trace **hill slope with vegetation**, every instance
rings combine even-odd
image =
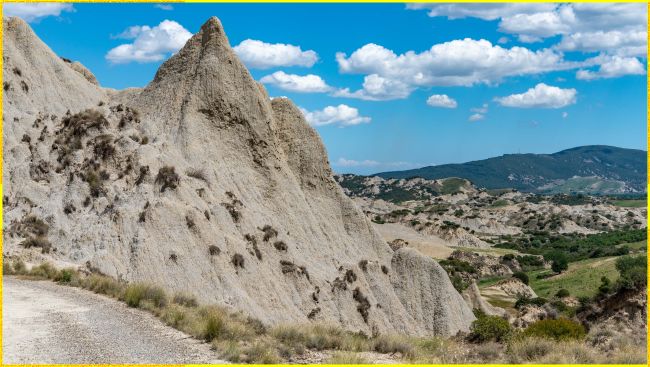
[[[498,157],[458,164],[448,164],[403,171],[383,172],[375,175],[384,178],[404,178],[419,177],[430,180],[451,177],[460,177],[472,181],[475,185],[489,189],[510,188],[528,192],[611,194],[636,192],[641,193],[646,191],[646,178],[647,152],[642,150],[618,148],[619,147],[594,145],[578,147],[551,154],[508,154]]]

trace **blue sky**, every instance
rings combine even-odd
[[[301,108],[324,140],[334,171],[364,174],[438,164],[462,162],[511,153],[550,153],[579,145],[602,144],[646,150],[646,118],[647,12],[644,4],[481,4],[453,4],[408,6],[404,4],[175,4],[160,6],[148,4],[46,4],[39,7],[5,6],[5,12],[26,18],[36,32],[57,54],[84,63],[96,76],[102,86],[120,89],[145,86],[153,77],[157,68],[212,16],[220,17],[231,43],[256,79],[264,82],[271,96],[288,96]]]

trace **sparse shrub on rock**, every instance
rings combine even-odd
[[[277,237],[278,233],[273,227],[269,225],[265,225],[261,230],[264,233],[263,237],[263,241],[267,242],[268,241],[272,238]]]
[[[276,249],[276,250],[281,251],[287,251],[288,248],[285,242],[283,241],[275,241],[273,245]]]
[[[348,283],[352,283],[356,281],[357,277],[354,271],[350,269],[348,269],[345,274],[344,278]]]
[[[231,259],[231,262],[235,268],[244,268],[244,264],[245,262],[244,257],[240,254],[234,254]]]
[[[370,303],[367,298],[358,287],[353,290],[353,298],[357,303],[357,310],[362,317],[365,323],[368,323],[369,311],[371,307]]]
[[[165,166],[160,168],[155,180],[155,184],[160,184],[161,188],[160,187],[160,192],[164,192],[168,188],[173,190],[177,188],[180,182],[180,176],[175,172],[175,168],[171,166]]]
[[[360,260],[358,264],[361,270],[365,272],[367,271],[368,260]]]
[[[44,254],[49,253],[52,247],[51,243],[46,237],[42,236],[36,236],[32,237],[29,237],[19,244],[25,248],[29,248],[36,247],[41,248],[41,252]]]

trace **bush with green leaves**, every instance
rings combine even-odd
[[[502,260],[507,261],[511,261],[515,258],[514,254],[510,253],[509,253],[507,254],[506,254],[502,256]]]
[[[548,319],[535,322],[523,331],[523,335],[527,337],[536,337],[552,339],[559,341],[575,339],[578,340],[584,339],[586,332],[584,326],[578,322],[565,318],[561,318],[557,319]]]
[[[564,258],[559,258],[552,261],[552,265],[551,266],[552,270],[556,273],[560,273],[568,269],[568,261]]]
[[[486,342],[491,341],[500,342],[508,339],[512,333],[512,328],[508,321],[498,316],[488,316],[481,312],[477,312],[477,318],[471,325],[469,339],[476,342]]]
[[[529,279],[528,275],[524,272],[520,271],[513,273],[513,277],[518,279],[522,281],[524,284],[528,285],[529,283]]]
[[[617,282],[617,290],[630,290],[634,291],[638,290],[645,289],[647,284],[647,261],[646,256],[625,256],[617,259],[616,262],[616,267],[619,272],[620,276]]]
[[[566,289],[563,288],[557,291],[559,292],[556,293],[556,297],[561,298],[565,298],[569,296],[570,296],[570,292]]]
[[[517,309],[521,309],[523,306],[528,305],[542,306],[548,302],[547,299],[541,297],[531,298],[525,296],[523,297],[518,298],[514,306]]]

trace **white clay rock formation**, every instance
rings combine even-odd
[[[4,69],[4,241],[5,254],[35,260],[68,261],[128,281],[149,281],[171,290],[192,293],[204,303],[217,303],[242,311],[269,324],[316,321],[337,323],[353,331],[450,335],[467,330],[474,317],[442,268],[434,261],[411,249],[391,250],[333,178],[323,143],[293,103],[284,97],[272,100],[233,53],[219,20],[210,18],[182,49],[161,66],[152,82],[145,89],[109,90],[92,83],[92,74],[61,60],[18,18],[3,19],[5,56]]]

